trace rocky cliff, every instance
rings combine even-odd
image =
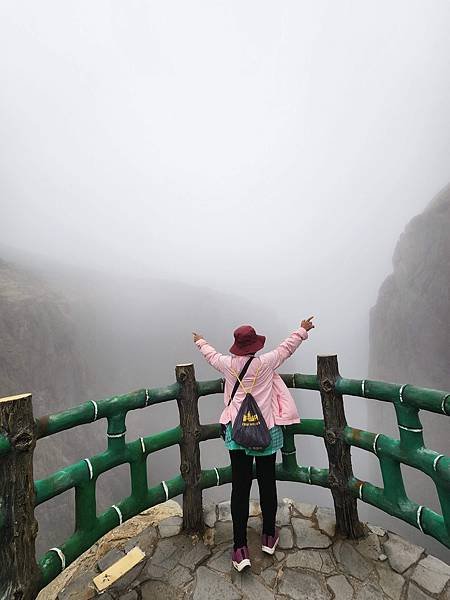
[[[382,284],[376,304],[371,310],[370,321],[370,343],[369,376],[373,379],[412,384],[450,391],[450,184],[433,199],[423,213],[416,216],[408,223],[397,244],[393,258],[393,271]],[[424,428],[425,444],[432,449],[450,456],[450,419],[443,416],[422,411],[420,415]],[[412,499],[439,512],[440,508],[434,486],[427,477],[402,466],[407,492]],[[391,404],[373,401],[369,408],[371,430],[398,437],[394,411]],[[443,552],[429,538],[418,533],[415,529],[396,521],[396,527],[401,528],[407,538],[413,536],[419,543],[425,544],[437,554]],[[374,469],[374,473],[380,482],[379,469]]]
[[[34,414],[38,416],[58,411],[86,400],[89,392],[87,365],[83,363],[73,321],[70,316],[67,302],[30,272],[0,260],[0,322],[1,356],[0,367],[0,395],[4,396],[27,392],[32,392]],[[46,476],[58,468],[75,460],[90,447],[80,429],[75,429],[69,438],[65,433],[42,440],[36,447],[34,467],[36,479]],[[67,516],[67,508],[72,499],[69,493],[51,502],[51,511],[36,510],[40,529],[37,546],[44,547],[50,540],[48,531],[55,531],[54,541],[59,541],[70,533]]]

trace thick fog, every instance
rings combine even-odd
[[[174,363],[194,361],[202,378],[217,378],[191,343],[191,331],[199,331],[222,351],[228,351],[234,326],[252,322],[273,346],[312,314],[317,325],[286,370],[315,373],[317,354],[338,353],[341,374],[359,378],[367,376],[369,313],[384,277],[390,272],[393,249],[407,222],[450,180],[450,4],[445,0],[354,2],[249,1],[245,2],[39,1],[3,0],[0,4],[0,184],[2,257],[32,257],[34,266],[52,263],[62,272],[90,273],[88,287],[107,278],[130,289],[123,297],[132,302],[134,282],[163,280],[197,287],[217,303],[217,307],[191,306],[182,322],[183,300],[151,304],[151,319],[170,322],[170,309],[177,312],[176,326],[158,340],[169,363],[158,385],[172,382]],[[115,317],[122,315],[121,332],[130,321],[138,332],[144,308],[130,319],[129,308],[117,302]],[[365,404],[348,403],[351,424],[366,427]],[[312,408],[304,404],[300,415],[319,416],[320,402]],[[146,385],[138,375],[117,392]],[[210,422],[217,417],[221,399],[208,414]],[[232,318],[225,305],[234,296]],[[126,372],[127,358],[122,354],[122,368]],[[307,500],[318,496],[315,488]]]
[[[305,358],[312,369],[316,352],[339,352],[347,373],[361,374],[366,367],[367,314],[383,277],[390,271],[392,250],[405,224],[448,181],[450,81],[449,3],[445,2],[199,2],[20,2],[2,1],[0,17],[2,243],[79,265],[161,276],[239,293],[283,315],[283,324],[290,330],[303,316],[317,315],[317,327]],[[202,329],[201,314],[196,322],[187,324],[187,330]]]

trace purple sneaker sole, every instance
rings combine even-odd
[[[244,546],[232,551],[232,564],[235,569],[240,572],[245,568],[251,566],[249,555],[248,546]]]
[[[279,542],[279,529],[275,527],[275,534],[276,535],[272,536],[265,534],[262,535],[262,543],[261,547],[262,551],[268,554],[273,555],[277,546]]]

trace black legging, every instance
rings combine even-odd
[[[247,524],[249,513],[249,500],[252,477],[253,456],[247,455],[244,450],[229,450],[232,472],[231,512],[233,521],[234,543],[234,550],[247,544]],[[276,453],[269,455],[255,457],[257,478],[260,495],[260,502],[263,519],[263,528],[262,532],[273,536],[275,532],[275,523],[277,507],[277,494],[275,472],[275,465]]]

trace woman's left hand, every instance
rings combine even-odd
[[[195,342],[201,339],[203,339],[205,338],[201,335],[197,333],[193,332],[191,333],[193,333],[193,337],[194,341]]]

